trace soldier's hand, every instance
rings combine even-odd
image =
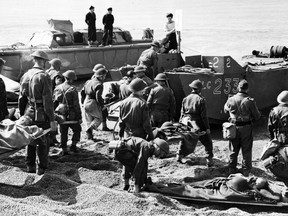
[[[51,123],[50,121],[50,125],[51,131],[57,131],[57,122],[56,121],[52,121]]]

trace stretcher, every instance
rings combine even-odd
[[[221,204],[233,205],[233,206],[237,205],[238,206],[250,206],[269,207],[279,207],[283,208],[283,207],[287,208],[288,207],[288,203],[279,202],[275,203],[268,202],[264,202],[250,201],[250,200],[246,202],[244,201],[239,201],[221,200],[216,200],[210,199],[210,200],[198,198],[185,197],[179,196],[172,196],[168,195],[169,198],[175,199],[179,201],[183,201],[187,202],[196,203]]]
[[[18,151],[22,149],[28,145],[33,143],[33,141],[42,137],[49,133],[51,130],[50,128],[45,130],[36,126],[37,125],[28,126],[24,126],[16,123],[8,119],[6,119],[1,122],[0,123],[0,160],[4,159],[8,157]]]

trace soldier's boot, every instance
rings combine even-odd
[[[91,128],[89,128],[86,132],[87,138],[88,140],[92,140],[93,138],[93,132]]]
[[[184,162],[182,162],[183,156],[184,155],[179,154],[177,154],[176,158],[177,162],[182,163]]]
[[[130,187],[129,183],[129,179],[124,179],[123,190],[124,190],[128,191]]]
[[[106,122],[102,122],[102,131],[113,131],[113,130],[107,127],[107,123]]]
[[[73,141],[70,147],[70,151],[75,152],[73,153],[78,153],[79,151],[76,146],[77,142],[75,142]]]
[[[62,147],[62,151],[61,155],[64,156],[69,155],[69,153],[67,147],[65,148]]]
[[[45,173],[45,169],[38,167],[37,171],[37,175],[43,175]]]
[[[206,162],[207,167],[212,167],[214,164],[213,158],[208,158],[207,157]]]

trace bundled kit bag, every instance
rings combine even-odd
[[[225,140],[229,140],[237,138],[236,137],[236,125],[232,123],[228,122],[224,122],[222,125],[223,129],[223,137]]]

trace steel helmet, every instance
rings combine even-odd
[[[49,63],[54,66],[56,67],[60,67],[62,64],[61,60],[59,58],[55,58],[51,60],[50,59]]]
[[[157,75],[154,80],[157,81],[166,81],[167,79],[166,74],[162,73],[161,73],[157,74]]]
[[[238,84],[238,89],[240,90],[244,90],[244,91],[248,89],[249,86],[247,81],[243,79],[244,80],[241,80]]]
[[[67,70],[64,74],[63,72],[63,76],[67,78],[72,80],[76,80],[77,78],[76,74],[74,70]]]
[[[139,78],[135,78],[134,81],[133,79],[129,85],[130,90],[133,92],[137,92],[142,90],[147,87],[146,83],[141,79]]]
[[[198,79],[193,81],[192,80],[191,84],[189,84],[190,87],[194,89],[201,90],[203,87],[202,82]]]
[[[232,188],[238,191],[244,191],[248,189],[249,187],[248,183],[246,178],[240,175],[236,175],[238,176],[234,176],[231,180],[227,181],[227,186]]]
[[[161,127],[162,130],[171,129],[176,129],[176,125],[175,127],[172,122],[167,121],[163,123]]]
[[[96,72],[97,70],[103,68],[104,68],[106,67],[102,64],[96,64],[93,69],[93,72],[97,73]]]
[[[288,91],[286,90],[283,91],[279,94],[277,98],[277,102],[281,104],[288,104]]]
[[[142,66],[137,66],[136,68],[135,66],[134,72],[136,73],[145,72],[145,68]]]
[[[159,42],[157,41],[153,41],[151,44],[151,46],[159,48],[161,48],[161,46]]]
[[[155,138],[153,142],[166,154],[169,154],[169,144],[164,140],[159,138]]]
[[[40,58],[45,60],[49,60],[48,55],[47,56],[46,52],[39,50],[36,51],[31,54],[32,57],[35,57]]]
[[[96,76],[94,77],[101,77],[107,74],[108,71],[104,68],[99,68],[101,69],[96,70],[94,75]]]
[[[267,179],[265,179],[260,177],[256,179],[256,188],[259,189],[263,189],[268,187],[268,183]]]

